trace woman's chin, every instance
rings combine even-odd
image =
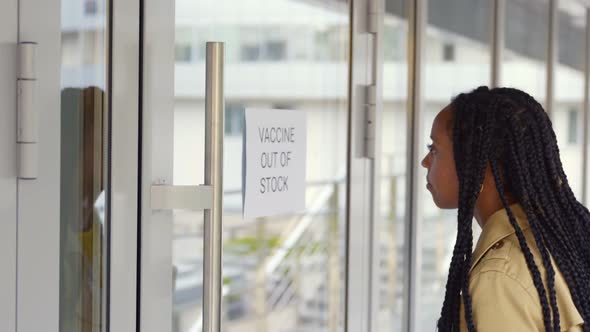
[[[444,210],[451,209],[457,209],[457,204],[450,202],[445,201],[441,201],[433,192],[431,192],[434,204],[440,209],[446,209]]]

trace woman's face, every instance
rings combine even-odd
[[[450,106],[446,106],[436,117],[433,123],[430,137],[432,142],[429,146],[429,151],[420,164],[427,169],[427,188],[432,195],[435,204],[442,209],[454,209],[458,207],[458,178],[456,172],[453,150],[453,145],[451,132],[453,127],[453,112]]]

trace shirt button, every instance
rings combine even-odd
[[[503,241],[498,241],[500,242],[495,243],[492,248],[495,249],[499,249],[503,247],[504,243]]]

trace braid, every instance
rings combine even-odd
[[[532,274],[534,285],[538,293],[541,303],[545,327],[546,331],[551,331],[551,315],[545,289],[542,281],[540,272],[534,261],[534,257],[527,243],[523,233],[514,216],[509,206],[504,194],[504,188],[499,173],[497,163],[494,159],[490,161],[497,189],[503,204],[508,214],[510,223],[516,231],[516,235],[520,246],[523,251],[527,265]],[[513,140],[510,144],[510,152],[516,156],[515,143]],[[519,169],[523,166],[520,166],[517,161],[516,168]],[[524,197],[523,202],[527,200],[526,195],[521,195]],[[522,177],[518,173],[519,180],[522,181]],[[521,181],[520,185],[524,185]]]
[[[581,258],[590,257],[583,254],[589,252],[590,247],[579,234],[588,233],[590,228],[588,222],[588,212],[583,213],[584,208],[575,198],[570,188],[559,157],[559,149],[557,145],[555,133],[551,129],[551,121],[542,108],[533,98],[521,92],[521,96],[527,108],[541,110],[534,113],[537,119],[529,123],[539,122],[543,129],[539,131],[533,129],[532,132],[547,133],[541,137],[546,148],[545,156],[547,156],[550,172],[555,183],[551,186],[542,186],[538,192],[543,200],[548,196],[557,195],[560,205],[554,203],[547,206],[552,209],[553,205],[560,212],[540,221],[546,224],[543,228],[548,235],[552,235],[554,240],[546,242],[547,247],[556,259],[556,263],[560,268],[570,288],[574,302],[580,311],[588,311],[588,301],[579,301],[580,296],[587,300],[589,291],[588,282],[584,285],[579,285],[581,280],[589,280],[588,271],[590,271],[587,260]],[[514,94],[513,89],[504,89],[503,93]],[[537,223],[531,222],[531,229],[535,230]],[[556,190],[542,190],[553,186]],[[533,172],[542,177],[543,172]],[[538,165],[535,161],[529,162]],[[574,211],[578,211],[576,216]],[[531,217],[527,211],[527,216]]]
[[[481,190],[479,190],[484,178],[487,165],[486,161],[488,157],[491,144],[491,132],[495,123],[494,118],[489,113],[491,112],[485,112],[483,121],[484,125],[483,130],[477,130],[481,134],[477,143],[474,144],[482,147],[479,151],[479,161],[476,170],[478,177],[475,182],[477,185],[472,190],[470,194],[472,200],[466,205],[474,207]],[[468,277],[472,259],[472,243],[473,239],[472,235],[471,222],[473,218],[473,208],[472,208],[467,222],[469,225],[469,230],[468,237],[469,245],[467,251],[467,257],[466,261],[468,262],[465,267],[462,290],[464,297],[464,301],[466,309],[465,312],[468,331],[473,332],[475,331],[475,325],[473,321],[473,316],[471,303],[471,299],[469,295],[469,277]],[[494,106],[494,101],[491,102]]]
[[[551,317],[549,314],[549,309],[546,302],[545,291],[539,274],[537,279],[535,270],[539,270],[533,262],[529,262],[527,256],[527,263],[534,274],[535,285],[541,298],[546,329],[549,329],[552,315],[554,324],[553,331],[560,331],[560,324],[554,284],[555,278],[555,272],[551,263],[550,257],[539,228],[536,213],[532,206],[532,203],[539,207],[538,202],[531,203],[529,195],[522,194],[521,202],[530,221],[532,231],[536,244],[540,251],[543,264],[546,272],[548,288],[550,293],[551,309]],[[527,166],[533,168],[538,166],[539,161],[534,153],[535,149],[530,135],[523,135],[515,140],[519,139],[525,144],[515,144],[515,141],[511,141],[511,151],[517,154],[519,158],[513,158],[517,161],[514,172],[518,178],[521,187],[527,188],[525,192],[534,192],[533,186],[530,178],[522,173],[529,171],[533,178],[537,179],[540,174],[533,169],[527,170]],[[524,252],[529,249],[527,244],[519,239],[520,245]],[[516,132],[519,130],[514,121],[511,129]],[[527,161],[521,163],[520,160]],[[524,134],[524,131],[519,134]],[[501,198],[504,195],[500,194]]]
[[[573,301],[584,321],[590,322],[590,241],[590,212],[575,198],[561,163],[556,137],[549,118],[540,104],[529,95],[517,89],[480,87],[472,92],[458,95],[452,103],[454,113],[453,142],[455,161],[459,183],[459,198],[457,236],[449,270],[445,297],[438,325],[440,331],[455,331],[459,330],[461,297],[465,306],[465,317],[468,332],[476,331],[473,316],[469,291],[469,274],[472,258],[473,235],[471,229],[475,204],[489,163],[499,196],[514,230],[538,294],[542,310],[545,331],[560,331],[560,318],[555,287],[555,270],[552,263],[552,257],[569,287]],[[507,192],[512,192],[525,211],[545,272],[547,288],[545,288],[540,270],[522,230],[518,224],[506,197]],[[583,331],[590,331],[590,325],[584,324]]]

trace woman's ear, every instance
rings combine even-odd
[[[480,191],[479,195],[486,195],[491,191],[495,192],[496,191],[496,187],[495,182],[491,168],[490,163],[488,162],[485,170],[484,177]]]

